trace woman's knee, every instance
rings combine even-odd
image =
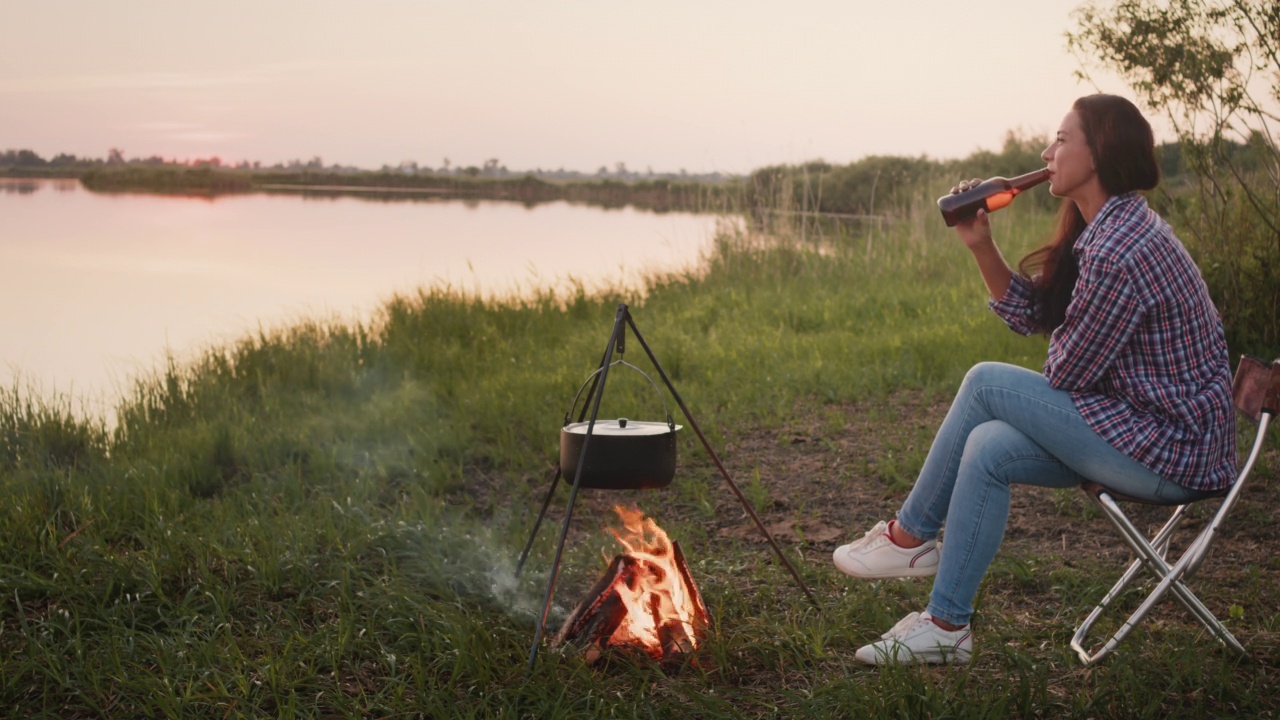
[[[1007,487],[1013,484],[1028,484],[1053,487],[1063,487],[1076,484],[1080,481],[1054,456],[1015,427],[1001,420],[992,420],[976,426],[967,438],[965,448],[965,462],[972,463],[967,470],[991,482]]]
[[[962,384],[962,391],[976,392],[984,388],[995,388],[1006,389],[1025,388],[1047,383],[1041,373],[1019,366],[1000,362],[984,361],[972,366],[966,375]]]
[[[1004,421],[998,420],[992,420],[976,425],[971,431],[965,441],[964,454],[967,460],[978,461],[982,464],[997,463],[1004,461],[1012,449],[1023,450],[1022,446],[1026,439],[1024,435]]]
[[[1029,458],[1044,459],[1047,454],[1018,429],[1001,420],[991,420],[978,425],[971,431],[966,441],[964,453],[966,461],[971,463],[985,475],[1009,483],[1011,479],[1006,471],[1012,464],[1016,465]]]
[[[989,361],[985,361],[973,365],[966,374],[963,380],[960,392],[966,392],[973,393],[984,387],[995,385],[1000,386],[1004,384],[1003,378],[1007,377],[1009,370],[1012,366],[1002,363]]]

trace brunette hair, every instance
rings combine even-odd
[[[1159,167],[1155,154],[1153,134],[1149,123],[1129,100],[1115,95],[1096,94],[1078,98],[1071,106],[1080,119],[1084,135],[1090,150],[1101,186],[1111,196],[1137,191],[1151,190],[1160,182]],[[1074,244],[1088,224],[1073,200],[1063,199],[1055,230],[1049,241],[1023,258],[1017,267],[1020,273],[1033,280],[1034,308],[1032,321],[1039,331],[1048,334],[1062,324],[1078,277],[1077,261],[1073,252]]]

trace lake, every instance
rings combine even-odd
[[[200,351],[256,331],[310,318],[364,321],[390,296],[436,285],[490,298],[532,293],[538,289],[567,289],[575,280],[590,290],[608,286],[638,289],[645,273],[693,267],[711,243],[718,218],[713,215],[596,208],[559,202],[531,207],[503,201],[421,200],[378,201],[354,196],[316,198],[293,194],[249,194],[203,198],[87,192],[76,180],[0,180],[0,383],[47,397],[71,397],[75,410],[105,416],[136,377],[164,365],[167,354],[180,362]]]

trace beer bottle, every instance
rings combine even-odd
[[[951,227],[976,215],[977,211],[981,209],[989,213],[1010,205],[1015,196],[1049,179],[1049,170],[1044,168],[1009,179],[1002,177],[992,177],[960,193],[950,193],[939,198],[937,202],[947,226]]]

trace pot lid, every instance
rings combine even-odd
[[[615,420],[598,419],[592,431],[592,435],[625,436],[648,436],[665,434],[683,428],[679,425],[671,426],[664,422],[642,421],[634,421],[623,418]],[[589,422],[579,422],[564,426],[563,431],[573,434],[586,435]]]

